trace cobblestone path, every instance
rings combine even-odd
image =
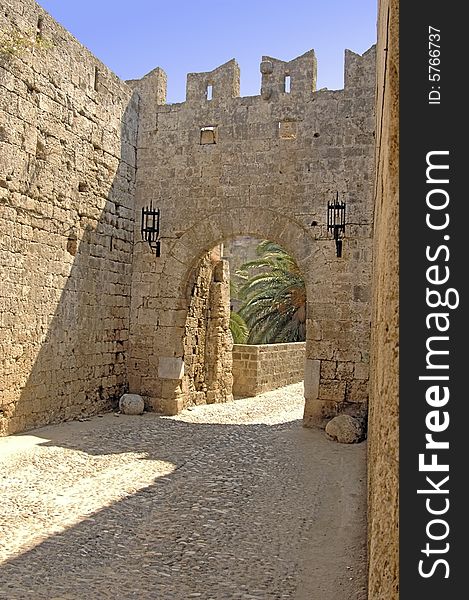
[[[177,417],[160,417],[151,413],[138,417],[107,415],[82,422],[67,423],[0,440],[0,598],[46,600],[140,599],[145,600],[236,600],[240,599],[365,600],[365,444],[345,446],[327,440],[323,432],[302,428],[302,383],[254,398],[187,410]]]

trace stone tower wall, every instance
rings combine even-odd
[[[32,0],[5,0],[0,15],[0,274],[0,432],[9,433],[109,408],[127,386],[126,358],[128,339],[134,210],[133,204],[136,161],[137,102],[130,87],[116,77]]]

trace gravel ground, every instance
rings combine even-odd
[[[240,599],[365,600],[366,531],[365,512],[365,443],[347,446],[328,441],[323,432],[301,427],[303,400],[301,383],[252,398],[187,410],[177,417],[161,417],[151,412],[139,417],[109,415],[45,428],[0,440],[0,598],[46,600],[140,599],[145,600],[236,600]]]

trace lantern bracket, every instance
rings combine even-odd
[[[345,201],[339,201],[339,193],[337,192],[335,201],[328,201],[327,214],[327,230],[332,236],[335,241],[336,247],[336,255],[339,259],[342,255],[342,239],[345,233],[345,227],[346,205]]]
[[[150,205],[142,208],[142,212],[141,229],[142,239],[148,243],[152,251],[155,251],[156,256],[159,257],[161,253],[161,241],[159,240],[160,230],[160,209],[153,207],[151,202]]]

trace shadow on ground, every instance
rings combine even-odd
[[[178,420],[150,414],[139,417],[116,417],[112,414],[83,423],[71,423],[29,432],[46,440],[39,448],[62,448],[83,453],[89,458],[140,452],[142,459],[169,462],[175,469],[140,490],[85,517],[81,522],[58,534],[52,535],[31,549],[5,562],[0,568],[0,598],[12,600],[33,597],[38,600],[120,598],[179,600],[198,597],[207,600],[304,598],[310,600],[350,600],[364,597],[365,531],[364,487],[365,483],[364,444],[342,447],[324,438],[323,432],[302,428],[300,419],[282,424],[213,424]],[[355,582],[349,577],[354,568]]]

